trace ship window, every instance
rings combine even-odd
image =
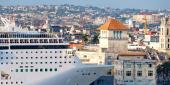
[[[52,62],[49,63],[52,64]]]
[[[10,58],[13,59],[13,57]]]
[[[57,56],[54,57],[57,58]]]
[[[57,53],[57,51],[54,52]]]
[[[3,57],[0,58],[3,59]]]
[[[15,83],[18,84],[18,82]]]
[[[46,64],[48,63],[46,62],[45,62]]]
[[[21,72],[23,72],[23,69],[20,69]]]
[[[25,69],[25,72],[28,72],[28,69]]]
[[[62,53],[62,51],[59,52]]]
[[[16,69],[16,72],[18,72],[18,69]]]
[[[52,71],[52,68],[50,68],[50,71]]]
[[[8,82],[5,83],[8,84]]]
[[[54,71],[57,71],[57,68],[55,68]]]
[[[35,69],[35,72],[39,71],[37,70],[39,69]]]
[[[30,69],[30,72],[33,72],[33,69]]]
[[[41,68],[40,71],[41,72],[44,70]]]
[[[5,58],[8,59],[8,57]]]
[[[46,72],[49,70],[46,68],[45,71]]]
[[[52,58],[52,57],[53,56],[49,57]]]
[[[52,51],[49,52],[52,53]]]
[[[57,62],[54,63],[57,64]]]

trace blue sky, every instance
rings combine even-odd
[[[71,4],[75,5],[90,6],[104,7],[121,8],[132,8],[149,9],[170,9],[170,0],[0,0],[0,5],[30,5],[47,4],[53,4],[57,5],[66,4]]]

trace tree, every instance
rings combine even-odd
[[[83,39],[84,44],[87,44],[89,40],[88,37],[88,35],[87,34],[83,34],[82,37],[82,41]]]
[[[99,33],[96,32],[93,37],[92,42],[94,44],[98,44],[99,42]]]

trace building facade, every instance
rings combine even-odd
[[[156,85],[156,62],[152,60],[117,60],[115,62],[114,60],[114,65],[115,65],[114,69],[113,73],[114,71],[114,85]]]
[[[113,19],[109,19],[107,22],[99,27],[100,33],[99,45],[101,49],[102,52],[118,52],[127,51],[128,35],[127,33],[128,29],[124,24],[117,20]]]
[[[161,20],[160,33],[160,37],[159,40],[160,38],[159,43],[160,47],[160,51],[165,52],[169,55],[170,55],[170,17],[166,17]]]

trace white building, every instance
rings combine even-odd
[[[160,33],[160,39],[159,37],[160,41],[159,39],[160,44],[159,42],[160,47],[160,51],[165,52],[169,55],[170,55],[170,17],[166,17],[161,20]]]
[[[107,22],[99,27],[100,32],[99,45],[95,51],[90,49],[91,48],[86,48],[86,50],[81,50],[76,52],[76,53],[80,58],[83,62],[84,63],[103,64],[112,64],[112,60],[115,60],[118,53],[120,52],[124,52],[128,51],[127,46],[128,40],[128,36],[127,32],[128,28],[122,23],[119,21],[115,19],[109,19]]]
[[[148,60],[142,59],[143,60],[137,59],[139,60],[118,60],[114,61],[114,65],[115,65],[114,69],[113,73],[114,71],[114,85],[156,85],[156,62],[152,60]]]
[[[127,51],[128,35],[127,33],[128,29],[124,24],[119,21],[115,19],[109,19],[107,22],[99,27],[100,33],[99,45],[101,49],[102,52],[118,52]]]

